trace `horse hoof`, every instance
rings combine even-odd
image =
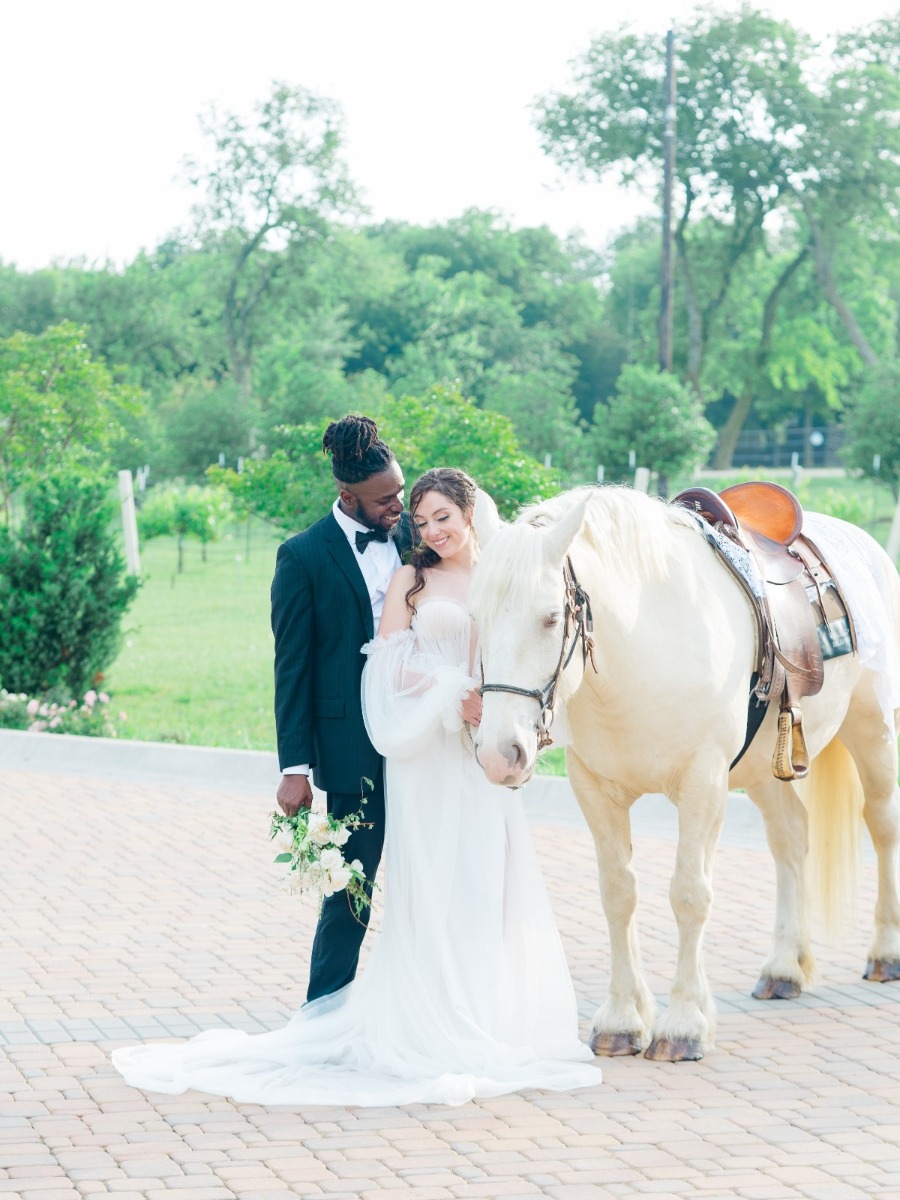
[[[637,1034],[629,1033],[607,1033],[595,1032],[590,1039],[590,1047],[595,1055],[608,1057],[625,1056],[633,1056],[639,1054],[642,1047],[640,1038]]]
[[[761,977],[752,993],[753,998],[760,1000],[787,1000],[796,999],[801,993],[801,986],[792,980]]]
[[[863,977],[865,980],[882,983],[900,980],[900,962],[887,960],[875,959],[877,960],[869,960]]]
[[[700,1061],[703,1057],[700,1040],[693,1038],[684,1038],[671,1041],[664,1038],[654,1038],[645,1052],[644,1057],[654,1061],[676,1062],[683,1061]]]

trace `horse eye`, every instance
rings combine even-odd
[[[559,612],[555,611],[548,614],[544,619],[544,627],[549,629],[558,625],[560,618]]]

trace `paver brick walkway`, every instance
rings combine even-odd
[[[564,1200],[646,1196],[760,1200],[900,1198],[900,987],[861,982],[873,899],[872,863],[866,861],[857,917],[839,949],[817,944],[821,978],[798,1002],[761,1004],[749,998],[773,922],[773,866],[758,839],[726,836],[717,859],[715,904],[706,939],[707,966],[720,1010],[718,1045],[702,1062],[672,1066],[636,1058],[603,1060],[601,1086],[567,1095],[532,1092],[451,1108],[423,1105],[385,1109],[266,1109],[191,1093],[176,1098],[145,1095],[126,1086],[108,1063],[112,1047],[135,1039],[184,1036],[217,1024],[258,1031],[281,1022],[303,1000],[313,909],[278,889],[264,797],[46,774],[0,771],[3,935],[0,970],[0,1200],[67,1200],[110,1193],[120,1200],[290,1200],[291,1196],[373,1200],[484,1200],[544,1196]],[[608,957],[589,836],[582,823],[535,823],[534,831],[580,999],[584,1036],[606,986]],[[674,960],[674,924],[666,896],[675,847],[669,837],[642,831],[635,836],[643,956],[652,988],[664,1004]]]

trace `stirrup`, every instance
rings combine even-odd
[[[799,707],[785,707],[779,712],[776,744],[773,760],[773,775],[784,782],[804,778],[809,772],[809,757],[802,726],[802,715]]]

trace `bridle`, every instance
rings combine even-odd
[[[478,690],[482,696],[487,692],[499,692],[519,695],[534,699],[541,706],[536,730],[539,750],[553,743],[549,728],[552,724],[557,687],[563,673],[568,666],[580,641],[584,666],[590,657],[592,668],[597,671],[594,653],[593,624],[590,597],[577,580],[569,555],[563,564],[563,577],[565,596],[563,637],[558,660],[553,676],[543,688],[528,689],[500,683],[483,683]]]

